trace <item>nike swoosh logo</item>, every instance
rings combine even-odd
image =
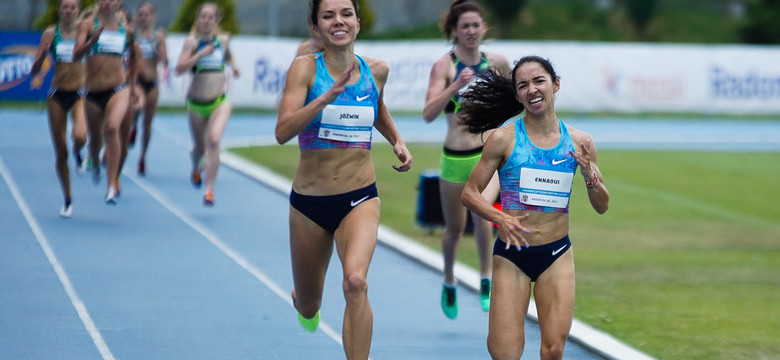
[[[555,256],[556,255],[563,250],[568,246],[568,244],[558,249],[553,251],[552,254],[552,256]]]
[[[368,98],[369,96],[370,98],[370,94],[363,96],[356,96],[356,99],[359,103],[360,102]]]
[[[367,195],[362,198],[356,201],[354,200],[353,199],[350,203],[353,208],[362,202],[368,199],[370,195]]]
[[[552,160],[552,165],[557,165],[568,160],[569,159],[564,159],[560,160]]]

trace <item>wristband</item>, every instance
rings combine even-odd
[[[599,180],[597,176],[592,179],[588,181],[585,181],[585,184],[587,188],[594,188],[599,184]]]

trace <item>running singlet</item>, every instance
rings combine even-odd
[[[485,54],[481,52],[481,61],[476,65],[469,66],[464,64],[455,56],[454,52],[449,52],[450,56],[455,66],[455,75],[453,82],[457,79],[461,71],[467,67],[471,68],[475,75],[483,72],[488,69],[490,65]],[[461,89],[452,97],[450,101],[445,107],[444,112],[447,113],[457,113],[460,109],[460,92],[464,90],[468,85]]]
[[[52,54],[56,63],[73,63],[73,51],[76,43],[76,39],[63,39],[60,30],[59,25],[57,25],[55,29],[55,33],[53,41],[50,48],[50,51]]]
[[[525,210],[545,212],[568,213],[573,179],[578,164],[575,159],[570,153],[576,151],[565,123],[559,120],[561,139],[557,146],[549,149],[539,148],[532,144],[525,130],[523,119],[518,119],[515,124],[516,133],[515,146],[512,153],[505,163],[499,170],[501,204],[503,209]]]
[[[217,37],[216,36],[210,40],[200,40],[195,51],[199,51],[208,45],[213,44],[214,48],[213,52],[199,59],[193,69],[196,74],[203,71],[224,71],[225,65],[226,54]]]
[[[156,50],[158,41],[155,33],[153,31],[152,37],[145,37],[141,36],[137,30],[135,37],[139,46],[142,57],[145,60],[152,60],[156,58]]]
[[[371,149],[371,143],[373,126],[377,116],[378,108],[379,93],[369,68],[365,61],[360,57],[356,55],[360,65],[360,78],[357,83],[345,87],[345,91],[335,100],[326,106],[298,136],[300,150],[309,150],[331,148],[356,148]],[[305,104],[309,103],[328,90],[335,82],[328,72],[322,52],[314,54],[316,62],[316,76],[313,86],[308,92]]]
[[[122,22],[120,22],[118,30],[110,30],[104,29],[90,51],[89,56],[100,55],[108,55],[122,57],[127,49],[127,38],[124,27]],[[95,16],[94,23],[94,30],[98,29],[100,24],[98,18]]]

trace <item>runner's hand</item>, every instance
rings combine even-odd
[[[356,63],[353,62],[351,66],[345,71],[339,77],[328,91],[323,94],[325,103],[329,104],[333,102],[342,93],[346,90],[346,86],[354,71],[356,67]]]
[[[403,163],[399,166],[393,165],[394,169],[399,172],[405,172],[411,169],[411,165],[413,160],[413,158],[411,154],[404,143],[401,142],[394,145],[393,150],[398,159]]]
[[[521,251],[523,248],[527,248],[529,244],[525,238],[525,235],[529,234],[530,230],[521,224],[531,215],[526,213],[519,216],[508,216],[499,222],[499,237],[507,244],[505,249],[509,250],[512,245],[516,247],[517,251]]]

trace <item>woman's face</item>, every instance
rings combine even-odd
[[[217,9],[213,6],[207,5],[202,8],[198,14],[196,21],[196,27],[199,33],[210,33],[216,28],[217,22]]]
[[[325,45],[331,44],[338,46],[353,44],[359,32],[360,26],[356,11],[351,0],[321,0],[320,7],[317,15],[318,21],[314,28]]]
[[[119,9],[121,4],[121,0],[98,0],[98,11],[101,13],[112,13]]]
[[[78,15],[79,9],[79,5],[78,0],[61,0],[58,8],[58,12],[60,19],[64,21],[69,23],[74,21]]]
[[[480,14],[476,12],[470,11],[462,14],[459,18],[454,31],[453,35],[457,40],[457,45],[467,47],[478,47],[487,30]]]
[[[135,18],[139,26],[144,27],[152,24],[152,17],[153,15],[151,10],[151,6],[147,5],[141,7],[136,11]]]
[[[554,94],[559,90],[560,80],[552,80],[551,75],[546,71],[542,65],[535,61],[531,61],[520,65],[515,71],[515,84],[516,98],[525,108],[527,113],[532,114],[540,114],[549,109],[554,109]]]

